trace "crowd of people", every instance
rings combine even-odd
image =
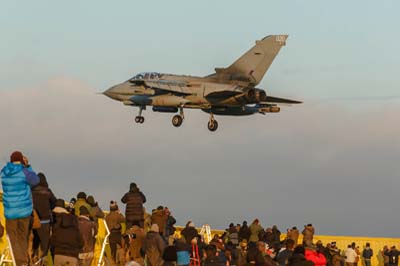
[[[32,169],[27,158],[20,152],[14,152],[10,157],[10,161],[0,172],[3,190],[3,200],[5,219],[5,225],[17,266],[32,265],[39,261],[41,265],[47,265],[47,255],[51,254],[55,266],[91,265],[94,257],[94,251],[100,219],[104,219],[110,232],[109,239],[112,265],[159,266],[309,266],[357,266],[362,259],[364,266],[371,266],[371,259],[375,255],[368,242],[362,252],[355,243],[350,244],[346,250],[340,251],[334,242],[325,245],[320,241],[314,241],[315,230],[312,224],[305,225],[301,233],[296,226],[287,230],[285,239],[281,238],[281,233],[276,225],[266,228],[262,227],[259,220],[255,219],[250,225],[245,221],[241,224],[231,223],[223,234],[214,236],[209,243],[205,243],[203,236],[198,233],[193,222],[189,221],[179,234],[176,234],[176,221],[168,207],[160,206],[148,213],[144,207],[147,198],[135,183],[131,183],[129,190],[121,199],[121,203],[126,205],[124,214],[121,212],[117,201],[111,201],[107,213],[101,209],[93,196],[80,192],[68,202],[55,196],[51,190],[44,174],[40,173],[36,174]],[[382,254],[386,266],[397,266],[400,253],[395,247],[384,247]],[[5,229],[0,225],[0,235]],[[298,245],[301,234],[303,243]]]

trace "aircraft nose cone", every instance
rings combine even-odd
[[[116,99],[117,95],[115,91],[116,86],[112,86],[112,87],[103,92],[103,94],[112,99]]]

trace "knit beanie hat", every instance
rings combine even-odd
[[[96,203],[94,197],[90,195],[91,196],[88,196],[86,200],[88,204],[92,206],[93,207],[94,207]]]
[[[80,199],[86,199],[87,197],[86,193],[84,192],[80,192],[77,194],[77,198]]]
[[[80,213],[80,215],[90,215],[89,211],[88,210],[85,206],[81,206],[79,209]]]
[[[152,224],[151,229],[150,231],[159,233],[159,226],[156,224]]]
[[[58,207],[66,208],[65,207],[65,201],[62,199],[57,199],[55,206]]]
[[[110,201],[110,211],[117,211],[119,209],[116,201]]]
[[[23,155],[20,151],[16,151],[12,153],[10,157],[10,162],[23,162]]]

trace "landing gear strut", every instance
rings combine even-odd
[[[173,116],[172,121],[173,126],[178,127],[180,127],[182,125],[184,117],[183,108],[180,108],[180,114],[178,115]]]
[[[135,117],[135,121],[136,123],[140,123],[140,124],[144,123],[145,120],[143,116],[142,117],[142,112],[144,108],[143,107],[139,107],[139,115]]]
[[[210,119],[208,123],[208,129],[212,132],[216,131],[218,128],[218,123],[214,118],[213,114],[211,112],[210,117]]]

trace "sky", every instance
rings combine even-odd
[[[149,199],[145,206],[150,210],[160,205],[169,206],[181,225],[192,219],[198,226],[208,223],[214,228],[225,228],[229,223],[260,218],[263,226],[278,225],[282,231],[289,227],[313,223],[321,234],[400,237],[397,222],[400,217],[397,194],[400,183],[400,127],[397,120],[400,110],[398,33],[400,1],[227,1],[71,1],[62,3],[51,1],[3,2],[0,11],[0,122],[0,164],[5,164],[11,152],[18,149],[27,154],[35,170],[45,172],[54,193],[67,200],[82,190],[95,196],[103,208],[108,209],[109,200],[119,200],[128,189],[130,182],[136,182]],[[171,126],[171,115],[145,112],[146,123],[137,126],[133,121],[137,111],[98,94],[113,85],[126,80],[138,72],[149,71],[203,76],[212,73],[215,67],[228,66],[258,40],[269,34],[289,34],[288,40],[259,86],[272,95],[302,100],[302,105],[282,108],[282,113],[247,117],[218,117],[219,129],[214,134],[207,131],[208,114],[197,111],[186,111],[184,125],[178,129]]]

